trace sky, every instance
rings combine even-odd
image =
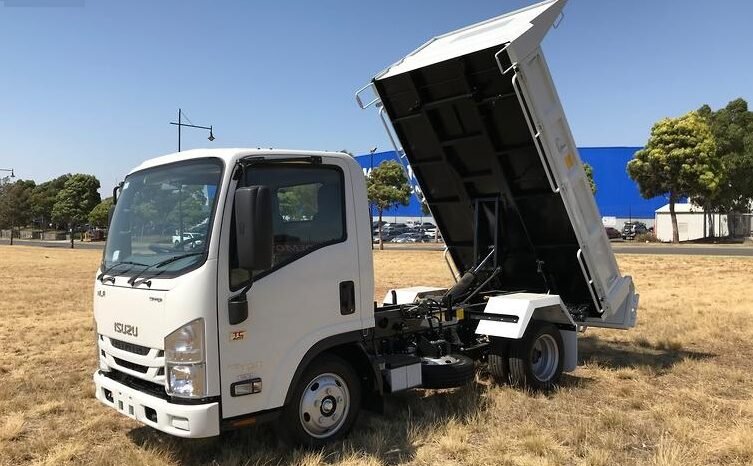
[[[65,173],[92,173],[101,180],[103,196],[141,161],[177,150],[176,116],[180,107],[195,125],[213,125],[216,141],[208,142],[206,130],[183,129],[182,148],[219,147],[265,147],[366,152],[372,147],[391,149],[375,111],[361,111],[355,104],[353,93],[379,72],[432,37],[534,3],[526,0],[388,0],[364,2],[326,0],[257,2],[250,1],[142,0],[0,0],[0,141],[0,168],[14,168],[18,177],[42,182]],[[559,28],[550,31],[542,46],[576,142],[580,146],[639,146],[646,143],[652,123],[666,116],[677,116],[707,103],[717,109],[738,96],[753,102],[753,2],[746,0],[712,2],[705,0],[570,0]]]

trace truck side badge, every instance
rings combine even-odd
[[[230,337],[231,341],[236,341],[243,340],[245,336],[246,331],[244,330],[235,330],[237,331],[232,331]]]

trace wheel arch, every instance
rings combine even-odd
[[[287,390],[284,403],[286,405],[292,400],[294,389],[300,381],[303,374],[310,364],[320,356],[326,353],[334,355],[346,361],[353,369],[359,377],[365,392],[375,392],[381,395],[383,390],[381,374],[367,353],[362,341],[362,331],[359,330],[331,336],[317,342],[307,351],[299,363],[295,371]],[[369,396],[364,396],[361,400],[366,400]]]
[[[477,334],[500,338],[495,346],[508,342],[522,339],[534,321],[551,323],[559,329],[563,344],[563,372],[569,372],[575,370],[577,363],[577,327],[572,317],[558,295],[520,293],[491,297],[484,311],[485,314],[496,315],[502,318],[498,320],[489,320],[481,319],[476,330]]]

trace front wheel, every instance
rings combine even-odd
[[[509,372],[510,380],[513,385],[522,386],[540,390],[547,390],[552,388],[558,383],[562,373],[564,356],[563,340],[559,331],[552,323],[532,321],[530,325],[522,339],[512,342],[509,349]]]
[[[332,355],[323,355],[316,359],[306,370],[295,388],[291,402],[284,407],[278,428],[282,437],[290,443],[317,448],[347,434],[355,423],[360,405],[361,389],[358,377],[350,365],[340,358]]]

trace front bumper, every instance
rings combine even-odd
[[[93,377],[96,389],[95,396],[102,403],[137,421],[172,435],[189,438],[198,438],[218,436],[220,432],[220,410],[218,402],[194,405],[186,405],[173,403],[127,386],[104,375],[100,371],[96,371]]]

